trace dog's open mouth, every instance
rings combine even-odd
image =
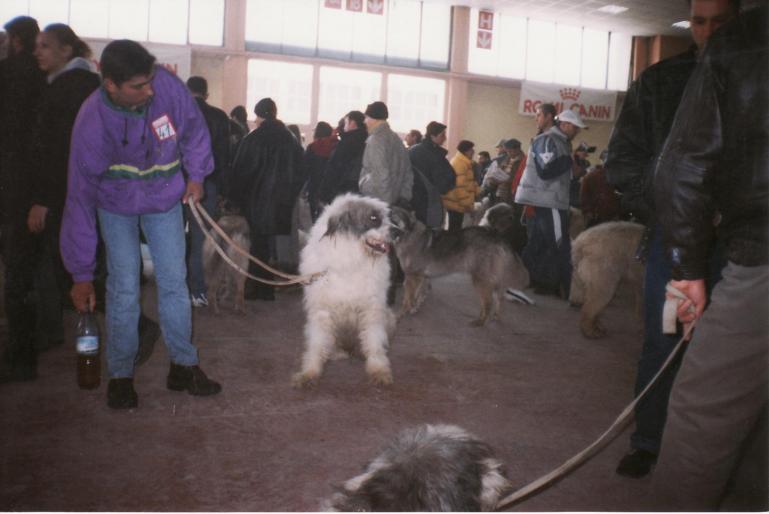
[[[380,239],[372,238],[366,238],[365,242],[368,247],[372,250],[379,253],[388,253],[388,244],[384,241]]]

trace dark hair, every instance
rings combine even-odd
[[[459,142],[457,146],[457,150],[461,153],[465,153],[469,150],[474,148],[474,143],[471,141],[467,140],[463,140]]]
[[[728,4],[732,9],[734,14],[738,14],[740,12],[741,4],[741,0],[728,0]],[[691,1],[693,0],[687,0],[687,4],[690,8],[691,6]]]
[[[436,121],[432,121],[426,126],[425,136],[428,137],[438,136],[441,133],[446,130],[447,126],[446,125]]]
[[[194,94],[205,96],[208,94],[208,86],[207,81],[204,77],[198,76],[191,76],[186,83],[188,89]]]
[[[54,23],[46,26],[43,32],[54,36],[60,45],[72,47],[72,58],[81,57],[86,58],[91,55],[91,50],[87,43],[80,39],[71,28],[70,26],[60,23]]]
[[[347,113],[346,117],[355,122],[358,128],[365,128],[365,114],[358,110],[354,110]]]
[[[230,117],[234,118],[244,124],[248,123],[247,122],[247,112],[244,106],[240,105],[234,107],[230,112]]]
[[[479,153],[478,151],[478,156],[483,156],[489,159],[491,158],[489,152],[487,151],[480,151]]]
[[[110,79],[118,86],[135,76],[151,74],[156,60],[141,44],[131,40],[116,40],[109,43],[104,49],[102,53],[100,65],[101,74],[104,79]]]
[[[289,124],[288,126],[287,124],[287,129],[291,132],[297,141],[301,146],[302,142],[302,136],[301,131],[298,125],[296,124]]]
[[[414,139],[414,143],[416,144],[421,142],[423,138],[423,136],[421,132],[417,129],[413,129],[409,131],[408,135],[412,136]]]
[[[258,101],[254,108],[254,113],[259,117],[265,119],[275,119],[277,115],[277,107],[275,103],[270,97],[264,98]]]
[[[319,121],[316,126],[314,131],[313,138],[317,139],[330,136],[332,135],[333,130],[330,124],[324,121]]]
[[[24,50],[32,54],[35,48],[35,40],[39,32],[39,27],[37,22],[34,18],[27,16],[17,16],[5,24],[4,27],[9,37],[18,37]]]
[[[537,108],[541,110],[543,114],[548,114],[554,119],[557,114],[555,106],[551,103],[541,103]]]

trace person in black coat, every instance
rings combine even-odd
[[[336,196],[349,192],[359,193],[358,185],[366,139],[368,135],[364,121],[365,115],[359,111],[350,111],[344,118],[344,130],[339,132],[340,140],[336,147],[329,157],[321,183],[318,190],[318,199],[321,204],[329,205]]]
[[[307,175],[303,162],[303,150],[293,135],[277,117],[277,107],[272,99],[264,98],[256,104],[255,109],[257,128],[246,136],[241,142],[230,173],[230,180],[226,181],[228,190],[225,195],[238,208],[248,221],[251,235],[251,253],[264,262],[268,261],[270,254],[270,246],[273,235],[290,235],[292,211],[301,189],[306,181]],[[246,299],[274,300],[274,290],[272,286],[251,281],[247,284]],[[264,279],[271,279],[272,275],[251,262],[249,272]]]
[[[446,140],[446,125],[432,120],[427,126],[424,139],[409,149],[409,157],[413,166],[421,176],[415,173],[415,177],[411,202],[417,218],[428,226],[437,227],[440,223],[428,223],[427,214],[430,202],[440,202],[439,195],[445,194],[455,187],[456,175],[450,163],[446,158],[448,151],[441,146]],[[430,188],[438,195],[430,194]]]
[[[40,100],[45,84],[45,75],[39,70],[33,54],[35,39],[40,30],[35,19],[21,15],[4,25],[9,37],[9,57],[0,63],[2,95],[0,99],[0,204],[3,210],[2,229],[2,256],[5,267],[5,308],[8,321],[8,342],[0,371],[0,381],[13,381],[34,380],[37,375],[37,359],[34,344],[35,320],[35,305],[29,293],[32,289],[38,252],[37,239],[27,229],[27,216],[31,203],[31,175],[36,163],[35,123]]]

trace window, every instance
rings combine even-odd
[[[253,120],[253,107],[261,98],[270,97],[276,102],[278,110],[278,117],[287,124],[294,123],[306,125],[311,122],[311,98],[313,71],[312,65],[291,63],[258,59],[250,59],[248,63],[247,102],[246,108],[250,115]]]
[[[246,48],[250,50],[298,55],[316,56],[349,61],[444,69],[448,68],[451,26],[451,7],[440,3],[409,0],[340,0],[336,7],[328,6],[326,0],[247,0],[246,29]]]
[[[334,127],[337,121],[348,112],[352,110],[363,111],[368,103],[381,98],[381,89],[382,73],[363,71],[326,66],[321,66],[319,73],[320,92],[319,93],[318,120],[328,121]]]
[[[388,79],[388,94],[387,102],[389,113],[389,122],[393,130],[400,132],[406,132],[414,128],[419,128],[420,132],[431,121],[444,121],[444,110],[446,83],[444,80],[396,74],[389,74]]]
[[[603,89],[626,90],[628,85],[632,40],[630,36],[582,27],[517,17],[494,13],[490,48],[479,48],[477,31],[480,9],[471,9],[468,60],[468,71],[472,73],[543,82]]]
[[[609,44],[609,61],[607,87],[611,89],[623,91],[627,90],[629,78],[631,53],[632,47],[632,37],[628,35],[616,33],[611,33]]]
[[[223,42],[224,0],[0,0],[0,18],[6,21],[18,15],[29,15],[36,18],[42,30],[46,25],[56,22],[69,24],[80,37],[120,39],[121,38],[183,45],[189,43],[221,46]]]
[[[586,87],[599,88],[606,88],[609,34],[604,31],[591,30],[586,28],[583,32],[582,65],[582,85]]]

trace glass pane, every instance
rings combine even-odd
[[[556,29],[555,58],[555,70],[554,79],[556,83],[571,85],[579,85],[580,81],[581,60],[582,28],[572,26],[557,24]]]
[[[246,9],[246,41],[262,43],[255,48],[273,52],[280,51],[280,46],[282,41],[283,23],[282,19],[283,11],[281,3],[271,0],[247,0]]]
[[[336,127],[336,122],[349,111],[354,110],[363,111],[368,103],[380,99],[382,74],[377,72],[363,71],[325,66],[321,66],[319,74],[319,80],[320,86],[318,112],[318,120],[326,121]]]
[[[318,0],[285,0],[278,2],[283,6],[282,23],[283,28],[282,41],[282,50],[288,52],[303,55],[314,55],[317,41],[318,7]]]
[[[431,121],[444,121],[444,104],[446,84],[445,80],[410,76],[406,75],[390,74],[388,78],[388,98],[389,122],[394,131],[405,132],[411,129],[424,127]]]
[[[528,25],[526,79],[534,81],[547,82],[553,82],[554,73],[555,49],[555,24],[551,22],[547,22],[535,20],[529,20]]]
[[[417,65],[419,54],[420,14],[420,3],[416,1],[402,0],[391,0],[387,26],[387,59],[389,64],[412,65]]]
[[[614,90],[625,91],[628,86],[632,44],[632,37],[628,35],[616,33],[610,33],[609,60],[608,79],[607,88]]]
[[[0,27],[15,17],[22,15],[29,15],[29,0],[2,0],[0,3]]]
[[[376,63],[384,62],[384,58],[386,43],[386,33],[388,8],[382,7],[383,14],[372,14],[367,12],[357,13],[353,14],[353,59],[357,61]]]
[[[129,1],[121,0],[110,0],[109,33],[109,37],[115,39],[121,39],[123,38],[143,41],[147,40],[148,28],[149,0],[133,0]]]
[[[294,123],[306,125],[310,123],[311,98],[313,67],[307,64],[300,64],[258,59],[252,59],[248,62],[247,109],[253,119],[253,108],[258,101],[265,97],[270,97],[276,102],[278,110],[278,118],[288,124]]]
[[[420,61],[421,66],[444,69],[448,68],[449,51],[451,30],[451,6],[437,3],[422,2]]]
[[[499,55],[498,62],[497,75],[510,78],[521,79],[525,77],[526,56],[527,42],[527,20],[524,18],[501,15],[497,17],[495,26],[499,28],[495,32],[494,36],[498,41]]]
[[[43,30],[48,24],[55,23],[60,23],[69,24],[69,2],[65,0],[30,0],[29,5],[29,15],[36,19],[41,30]]]
[[[350,59],[352,50],[353,18],[355,14],[361,15],[344,9],[338,9],[328,8],[321,6],[319,11],[318,30],[318,52],[319,56],[344,59]]]
[[[487,75],[496,75],[499,56],[499,40],[497,36],[500,31],[495,31],[492,41],[490,49],[482,48],[478,48],[478,25],[479,9],[472,8],[470,14],[470,25],[468,47],[468,71],[472,73]],[[500,27],[500,20],[504,18],[497,12],[494,16],[494,26]]]
[[[607,75],[608,43],[608,33],[604,31],[599,31],[585,28],[583,32],[582,75],[581,85],[586,87],[597,88],[605,88]]]
[[[102,0],[70,0],[70,25],[75,32],[81,37],[108,38],[109,14],[109,3]]]
[[[188,0],[151,0],[150,6],[149,29],[149,40],[155,42],[174,44],[187,44],[188,10]]]
[[[219,46],[223,46],[224,8],[224,0],[190,0],[189,27],[189,43],[194,44]]]

